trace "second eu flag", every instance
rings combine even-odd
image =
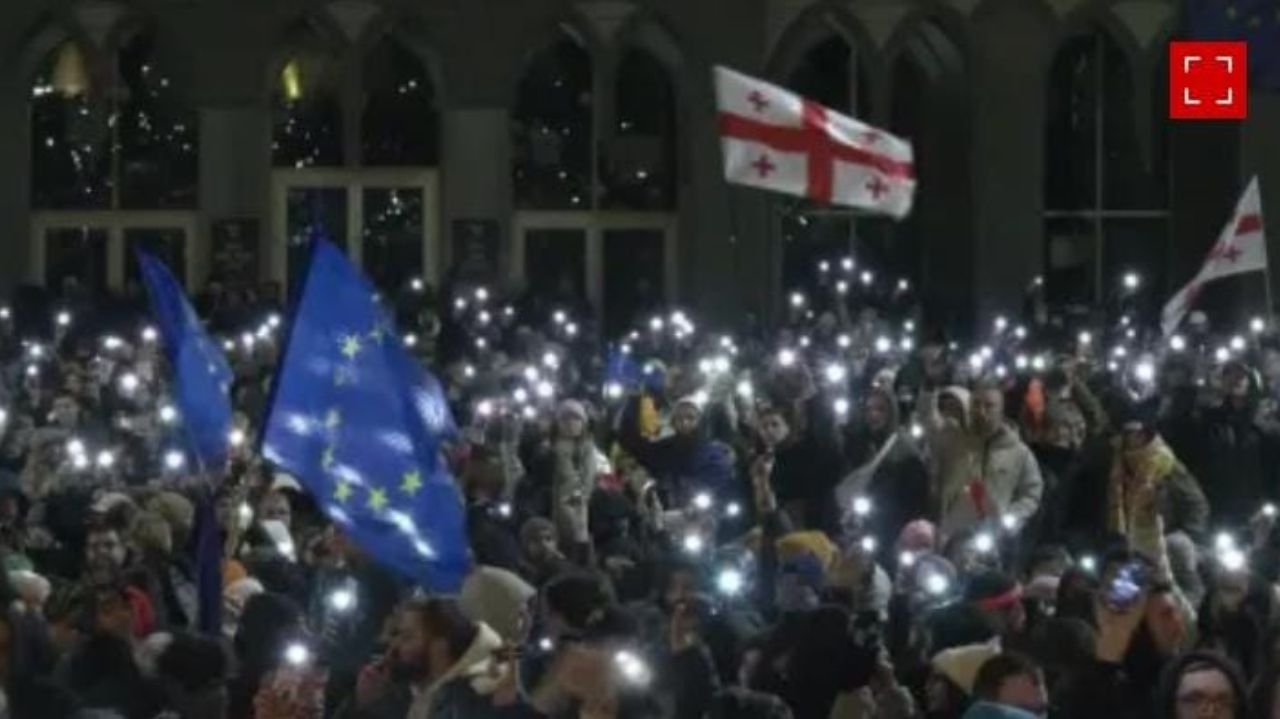
[[[316,241],[290,332],[265,428],[263,447],[267,458],[299,478],[327,514],[373,558],[434,591],[456,592],[469,568],[463,499],[440,458],[440,441],[456,432],[441,385],[412,358],[393,329],[388,311],[379,304],[373,287],[330,242]]]
[[[174,376],[177,399],[182,415],[183,427],[189,450],[210,470],[220,469],[227,457],[232,416],[229,392],[233,375],[224,355],[208,336],[185,296],[180,285],[163,263],[143,252],[139,252],[138,261],[151,306],[162,335]]]

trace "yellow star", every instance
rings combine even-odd
[[[335,452],[333,446],[326,447],[322,455],[322,459],[321,463],[323,468],[327,470],[335,463]]]
[[[376,344],[380,345],[385,338],[390,332],[390,328],[387,322],[383,321],[378,321],[374,328],[369,334],[370,339]]]
[[[1256,28],[1261,26],[1262,21],[1260,16],[1256,15],[1251,17],[1249,21],[1250,26]]]
[[[1236,18],[1238,13],[1237,9],[1233,6],[1228,6],[1225,12],[1228,19],[1234,21]]]
[[[385,508],[388,502],[385,490],[381,488],[370,489],[368,501],[368,507],[375,511],[380,511]]]
[[[354,373],[351,368],[339,366],[335,373],[335,386],[342,387],[352,382],[354,378]]]
[[[335,408],[331,408],[326,414],[324,422],[326,427],[331,430],[337,428],[341,423],[341,415],[339,410]]]
[[[334,492],[334,496],[337,501],[344,504],[348,501],[353,491],[350,483],[343,481],[338,483],[337,487]]]
[[[341,353],[350,360],[354,360],[362,349],[360,337],[356,335],[347,335],[342,341]]]
[[[420,471],[414,470],[405,473],[402,480],[401,491],[411,496],[415,495],[418,490],[422,487],[422,481]]]

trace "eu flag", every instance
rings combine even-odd
[[[1280,90],[1280,5],[1274,0],[1187,0],[1186,9],[1187,28],[1192,39],[1205,40],[1243,40],[1249,44],[1248,69],[1250,84],[1255,87],[1272,90]]]
[[[182,416],[184,434],[188,448],[204,468],[217,469],[224,465],[227,457],[232,416],[229,393],[233,374],[220,348],[209,338],[179,284],[163,263],[144,252],[138,252],[138,259],[142,277],[174,375],[177,400]]]
[[[297,476],[332,520],[374,558],[434,591],[457,592],[469,566],[463,501],[440,456],[440,440],[457,432],[440,384],[406,350],[371,286],[331,242],[315,241],[306,278],[295,312],[264,431],[263,448],[268,459]]]

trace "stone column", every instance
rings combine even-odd
[[[454,222],[460,220],[479,220],[496,222],[499,228],[499,253],[497,270],[500,279],[504,280],[511,275],[513,193],[511,169],[512,157],[509,111],[507,107],[480,106],[451,108],[441,111],[443,147],[441,162],[442,196],[442,226],[439,230],[441,270],[437,275],[442,277],[453,261],[452,248]]]
[[[0,238],[4,238],[4,260],[0,264],[0,292],[6,292],[30,279],[31,246],[30,197],[31,190],[30,151],[30,113],[29,90],[17,75],[17,65],[11,65],[10,70],[16,74],[0,77],[0,168],[4,168],[0,175]]]
[[[953,191],[974,193],[974,250],[973,255],[975,307],[979,324],[997,313],[1018,310],[1025,283],[1042,271],[1044,263],[1043,194],[1046,75],[1053,43],[1050,30],[1033,8],[1013,3],[996,3],[994,8],[974,18],[972,42],[972,118],[974,163],[971,187],[955,187]]]
[[[272,247],[284,239],[274,237],[271,222],[271,113],[264,103],[248,101],[241,103],[220,102],[201,106],[199,136],[200,155],[199,204],[201,214],[200,235],[193,239],[190,251],[196,259],[191,288],[199,289],[208,275],[213,250],[211,228],[216,221],[231,219],[250,219],[258,222],[258,280],[272,277],[271,267]]]
[[[1280,255],[1280,128],[1280,92],[1265,93],[1256,89],[1250,94],[1249,119],[1243,124],[1240,146],[1240,166],[1241,188],[1251,176],[1257,175],[1260,183],[1263,216],[1267,231],[1268,257],[1274,266]],[[1277,271],[1273,268],[1270,273],[1272,308],[1280,294],[1280,287],[1277,283]]]

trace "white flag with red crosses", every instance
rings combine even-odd
[[[1265,270],[1268,265],[1258,182],[1255,176],[1249,183],[1239,201],[1232,216],[1209,253],[1201,269],[1193,279],[1169,300],[1162,312],[1162,328],[1166,335],[1172,334],[1194,304],[1205,284],[1214,280],[1242,273]]]
[[[726,179],[730,182],[809,198],[822,202],[882,212],[900,219],[910,212],[916,184],[911,143],[801,97],[792,92],[723,67],[715,67],[715,84]]]

